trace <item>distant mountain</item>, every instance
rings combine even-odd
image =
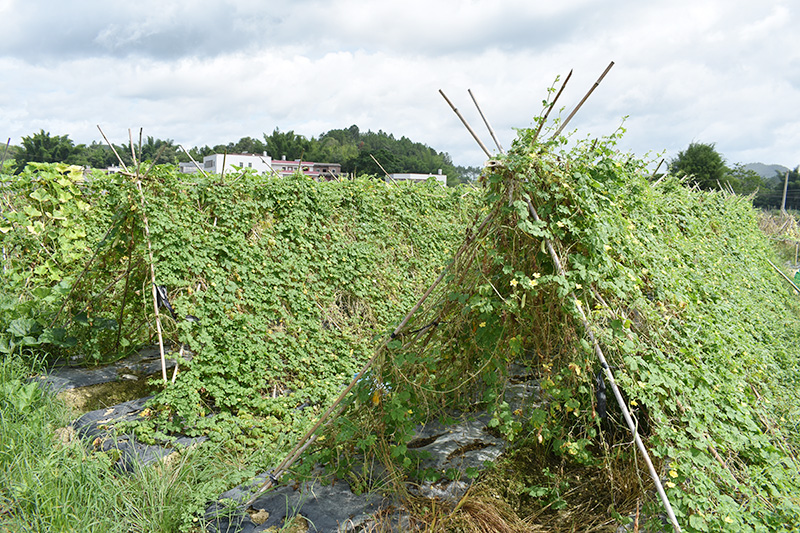
[[[776,173],[783,174],[791,169],[782,165],[774,164],[769,165],[761,163],[750,163],[743,165],[743,168],[747,170],[753,170],[762,177],[766,179],[772,178],[776,176]]]

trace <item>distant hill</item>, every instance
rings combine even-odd
[[[776,173],[782,174],[790,170],[790,169],[782,165],[774,164],[769,165],[761,163],[750,163],[743,166],[745,170],[752,170],[764,178],[767,179],[775,177]]]

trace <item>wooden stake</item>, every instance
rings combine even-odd
[[[141,181],[137,179],[136,185],[140,195],[142,214],[150,265],[152,295],[157,331],[161,361],[162,375],[164,383],[168,382],[166,367],[165,354],[158,302],[154,262],[150,237],[148,220],[145,211],[145,201],[141,184]]]
[[[487,157],[491,158],[491,154],[483,142],[479,138],[475,132],[458,110],[452,103],[441,89],[439,91],[440,93],[461,121],[468,130],[479,145],[486,155]]]
[[[767,259],[768,263],[791,285],[798,294],[800,294],[800,288],[781,270],[774,264],[771,260]]]
[[[369,154],[372,159],[379,167],[384,173],[386,176],[386,177],[391,179],[391,177],[389,174],[382,166],[372,154]]]
[[[554,99],[547,109],[534,135],[532,143],[535,143],[542,129],[548,118],[550,113],[555,106],[566,85],[571,77],[573,70],[571,69],[562,84]]]
[[[611,61],[605,70],[594,84],[574,109],[568,116],[551,138],[551,140],[556,138],[567,125],[592,93],[599,85],[605,76],[613,66],[615,62]]]
[[[99,253],[101,248],[100,245],[108,238],[115,226],[112,224],[104,235],[93,254],[73,284],[59,309],[48,327],[53,328],[60,315],[64,309],[69,299],[79,283],[86,274]]]
[[[125,164],[117,152],[113,145],[108,139],[98,124],[97,127],[104,139],[111,149],[117,158],[121,166],[125,172],[129,172]]]
[[[190,159],[191,161],[200,172],[207,178],[209,177],[208,175],[199,165],[194,159],[191,155],[183,146],[184,145],[179,145],[179,146]]]
[[[176,380],[178,372],[179,362],[183,357],[184,355],[185,345],[181,344],[179,351],[178,359],[177,357],[176,359],[175,366],[171,381],[174,384]]]
[[[154,262],[148,222],[145,207],[145,201],[139,173],[139,164],[136,157],[131,130],[129,130],[130,145],[134,164],[136,167],[136,186],[140,196],[142,215],[150,266],[152,295],[160,353],[163,383],[167,383],[168,379],[166,369],[165,354],[158,301]]]
[[[2,158],[0,158],[0,172],[2,172],[2,170],[7,154],[10,144],[11,138],[8,138],[8,140],[5,146],[3,153]]]
[[[151,164],[145,173],[143,177],[143,178],[147,178],[149,174],[155,166],[157,162],[157,161],[161,156],[167,146],[168,145],[164,144],[159,149],[156,154]]]
[[[652,178],[656,178],[655,177],[662,164],[664,163],[664,159],[662,158],[652,175]]]
[[[472,92],[469,88],[468,92],[472,99],[478,111],[486,126],[500,153],[503,154],[505,153],[503,149],[495,135],[495,132],[486,118]]]
[[[786,215],[786,202],[788,187],[788,182],[789,172],[787,171],[785,175],[785,179],[783,191],[781,210],[782,214]]]

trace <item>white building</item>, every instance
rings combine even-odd
[[[433,178],[443,186],[446,186],[446,175],[442,174],[442,170],[440,168],[437,174],[400,173],[389,174],[389,176],[385,177],[385,181],[389,182],[394,181],[410,181],[418,183],[427,181],[428,179]]]
[[[206,173],[213,174],[221,174],[224,166],[226,172],[233,171],[235,166],[242,169],[251,168],[260,174],[272,174],[272,158],[265,152],[262,154],[252,154],[248,153],[236,154],[213,154],[204,157],[201,167]],[[180,170],[184,173],[193,173],[198,170],[192,162],[187,163],[180,163]]]
[[[268,174],[280,176],[290,176],[299,172],[317,180],[330,180],[338,178],[341,173],[341,165],[337,163],[323,163],[294,160],[288,160],[284,157],[279,160],[274,160],[264,152],[263,154],[213,154],[204,157],[201,167],[207,174],[221,174],[224,166],[226,172],[232,171],[234,167],[245,169],[250,167],[260,174]],[[197,168],[193,162],[180,162],[179,166],[182,173],[197,173]]]
[[[281,176],[290,176],[298,172],[317,180],[331,180],[340,176],[341,172],[341,165],[337,163],[323,163],[307,161],[293,160],[287,160],[284,155],[280,160],[276,159],[272,161],[272,168],[275,173]]]

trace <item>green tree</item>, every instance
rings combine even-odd
[[[750,169],[745,169],[741,163],[737,163],[729,171],[729,181],[735,192],[742,195],[748,195],[766,188],[767,185],[764,179],[755,171]]]
[[[162,164],[177,164],[179,160],[178,155],[179,148],[175,145],[173,140],[169,139],[164,140],[155,138],[151,136],[147,136],[145,140],[138,149],[137,158],[141,161],[153,161]]]
[[[771,187],[757,197],[755,204],[760,207],[768,207],[778,209],[782,206],[784,185],[788,178],[786,194],[786,209],[796,210],[800,209],[800,165],[787,173],[777,173],[770,181]]]
[[[73,142],[67,135],[59,136],[51,136],[49,132],[41,131],[28,136],[22,136],[22,145],[16,155],[15,173],[20,173],[29,162],[43,162],[47,163],[60,162],[72,164],[88,164],[83,149],[75,146]]]
[[[354,168],[353,172],[357,175],[374,175],[381,178],[385,176],[384,169],[388,174],[402,172],[400,164],[397,157],[391,152],[383,147],[376,150],[364,150],[360,151],[354,163]]]
[[[288,160],[303,159],[311,152],[312,143],[302,135],[295,134],[293,130],[283,133],[276,127],[271,135],[264,134],[264,138],[267,152],[273,159],[280,159],[285,156]]]
[[[454,183],[473,183],[477,181],[480,176],[482,168],[476,166],[454,166],[455,170]],[[450,181],[448,174],[448,186]]]
[[[670,163],[670,170],[673,174],[687,176],[691,183],[695,184],[702,189],[711,190],[716,189],[730,181],[730,172],[722,156],[715,148],[715,143],[691,143],[685,151],[681,151]]]
[[[238,153],[261,154],[267,151],[267,146],[263,141],[249,137],[243,137],[231,147],[230,153]]]

